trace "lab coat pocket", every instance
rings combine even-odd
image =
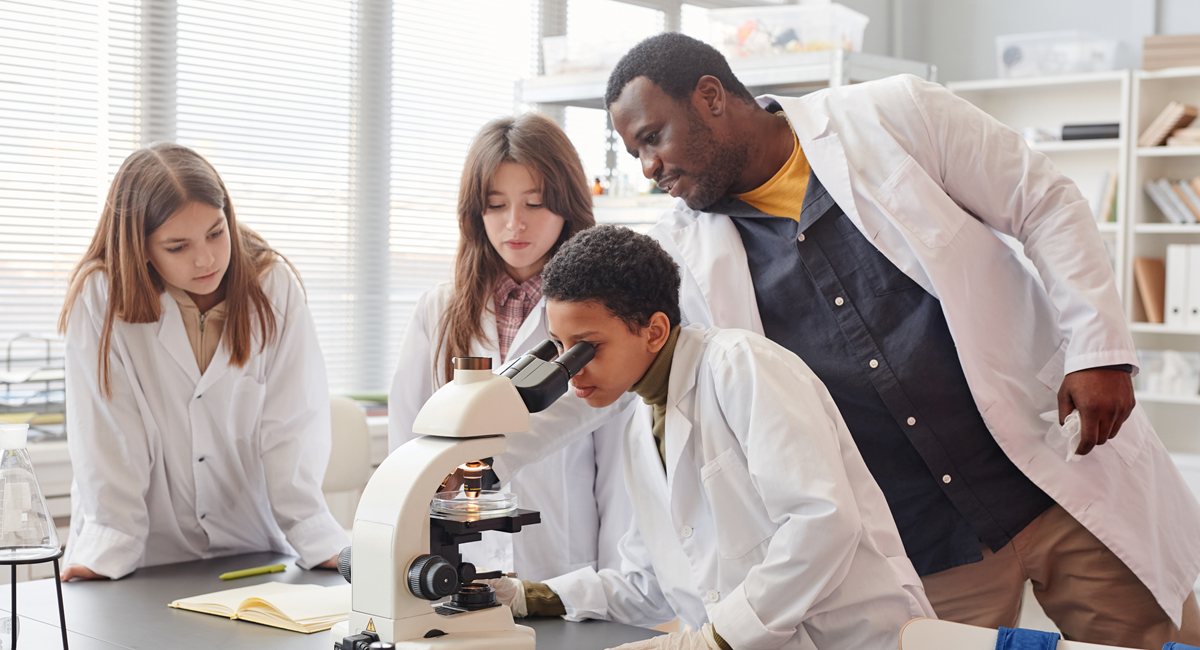
[[[232,430],[247,434],[257,431],[265,399],[265,383],[252,375],[238,378],[234,385],[228,407],[231,424],[237,428]]]
[[[929,248],[944,247],[952,241],[968,217],[925,172],[910,155],[880,188],[878,199],[891,215]]]
[[[774,535],[776,527],[763,506],[762,499],[753,486],[748,470],[738,457],[735,448],[730,448],[701,467],[701,477],[712,511],[720,557],[727,559],[739,559]]]

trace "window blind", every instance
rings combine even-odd
[[[111,174],[134,146],[139,120],[135,105],[138,41],[138,9],[134,0],[101,2],[0,2],[0,344],[23,332],[52,335],[64,299],[68,274],[91,239]]]
[[[69,273],[91,237],[108,184],[128,153],[155,140],[172,140],[194,148],[211,161],[224,178],[241,221],[255,229],[300,269],[334,392],[387,389],[404,327],[419,293],[448,277],[457,239],[455,207],[461,165],[472,137],[487,120],[519,110],[514,98],[515,80],[535,73],[536,0],[464,0],[449,14],[444,6],[412,0],[261,0],[251,3],[228,0],[130,0],[25,2],[2,0],[0,14],[0,341],[26,331],[53,332]],[[382,56],[390,84],[372,83],[363,66],[379,66]],[[382,249],[380,264],[355,265],[365,247]],[[389,146],[363,154],[372,137],[385,138]],[[386,287],[379,296],[363,289]]]
[[[535,74],[536,1],[530,0],[461,0],[455,3],[452,18],[447,16],[447,5],[413,0],[396,0],[394,14],[392,106],[391,233],[392,287],[386,348],[390,368],[394,370],[400,342],[420,293],[449,278],[458,238],[456,207],[461,168],[473,136],[489,120],[516,112],[515,81]]]
[[[350,341],[353,331],[353,252],[350,248],[352,187],[356,13],[352,0],[289,1],[177,0],[175,25],[165,24],[155,38],[174,45],[174,81],[149,91],[175,95],[160,104],[175,105],[173,139],[200,152],[215,166],[225,182],[240,221],[259,232],[297,267],[303,280],[325,359],[332,391],[359,389],[367,379],[357,376]]]

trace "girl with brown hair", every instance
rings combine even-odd
[[[480,129],[468,152],[459,189],[458,218],[460,236],[452,280],[430,289],[419,299],[405,335],[389,398],[389,446],[392,451],[413,438],[412,424],[423,403],[451,376],[450,363],[454,356],[492,357],[496,372],[547,337],[540,287],[542,266],[571,235],[594,224],[589,186],[577,153],[560,126],[540,114],[530,113],[494,120]],[[516,571],[524,579],[543,580],[582,568],[619,567],[616,543],[628,528],[631,515],[620,463],[620,436],[624,422],[611,423],[507,477],[501,489],[518,494],[519,507],[542,511],[542,523],[522,530],[521,534],[485,533],[483,542],[462,547],[463,556],[482,570]],[[561,400],[575,402],[580,412],[588,410],[581,400],[570,394]],[[506,458],[518,453],[512,444]]]
[[[329,400],[324,364],[298,275],[258,234],[238,223],[227,191],[215,169],[200,155],[181,145],[158,143],[130,154],[114,178],[91,244],[73,272],[59,325],[66,338],[68,444],[74,472],[71,526],[61,578],[120,578],[139,567],[254,551],[295,552],[301,567],[335,566],[337,554],[350,540],[328,511],[320,487],[331,447]]]

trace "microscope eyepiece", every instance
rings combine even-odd
[[[558,347],[548,340],[535,348],[539,355],[527,354],[502,374],[511,379],[530,413],[539,412],[547,408],[569,389],[569,380],[594,358],[595,348],[590,343],[582,342],[578,343],[552,361],[546,360],[538,356],[553,346],[556,351]]]
[[[576,374],[588,363],[595,357],[595,347],[590,343],[581,341],[558,357],[555,362],[564,367],[568,373],[568,377],[572,377]]]

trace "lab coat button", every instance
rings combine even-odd
[[[204,462],[205,458],[206,457],[202,456],[198,458],[198,462]]]
[[[879,364],[877,360],[873,359],[872,358],[869,362],[869,366],[873,369],[878,368]]]
[[[911,426],[915,425],[916,421],[915,417],[909,417],[907,420],[907,424]]]
[[[685,538],[690,538],[693,534],[694,531],[692,527],[685,524],[680,530],[680,535]]]
[[[842,297],[837,297],[834,302],[835,302],[835,305],[840,306],[844,305],[844,301]]]
[[[804,242],[805,240],[805,236],[802,232],[797,238],[799,242]]]
[[[706,600],[711,603],[715,603],[719,601],[720,596],[719,592],[715,590],[709,590],[706,595]]]
[[[947,484],[948,484],[952,481],[951,476],[947,474],[942,477],[943,482]]]

